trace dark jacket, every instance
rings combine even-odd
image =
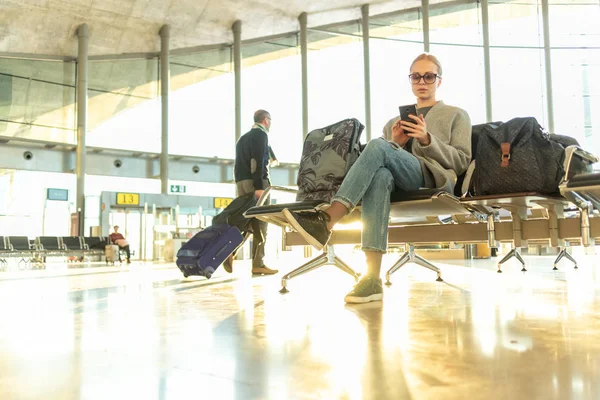
[[[252,180],[254,185],[254,190],[260,190],[265,189],[264,182],[269,180],[269,173],[268,169],[269,159],[269,152],[268,137],[266,133],[259,128],[254,128],[240,137],[236,145],[236,155],[234,171],[234,178],[236,182],[247,180]]]

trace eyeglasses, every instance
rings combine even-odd
[[[413,73],[409,75],[409,79],[412,84],[418,84],[423,78],[424,83],[429,84],[431,84],[435,82],[438,77],[441,78],[441,76],[431,72],[428,72],[423,75],[421,75],[418,73]]]

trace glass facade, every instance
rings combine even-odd
[[[32,238],[39,236],[70,236],[70,214],[76,211],[75,201],[76,189],[76,178],[74,174],[11,170],[0,170],[0,236],[28,236]],[[68,191],[68,200],[48,200],[47,189],[63,189]]]
[[[473,124],[486,122],[485,97],[485,74],[484,67],[483,34],[481,24],[481,11],[478,3],[470,3],[432,9],[430,15],[430,52],[440,60],[443,68],[443,78],[439,93],[440,98],[446,102],[464,109],[468,112]]]
[[[176,52],[170,57],[171,82],[169,151],[177,155],[233,158],[235,135],[232,49],[229,44],[216,48],[188,53]],[[549,13],[555,133],[573,135],[584,145],[596,149],[599,145],[593,134],[595,114],[599,107],[600,49],[598,45],[600,6],[597,0],[550,1]],[[545,126],[549,125],[546,92],[545,61],[541,0],[510,1],[489,0],[492,120],[505,120],[518,116],[534,116]],[[89,65],[88,146],[160,153],[160,64],[157,57],[147,59],[91,61]],[[0,136],[13,136],[59,143],[76,143],[75,108],[76,63],[70,62],[0,58]],[[298,162],[301,144],[301,85],[298,34],[245,44],[242,49],[242,126],[244,132],[252,125],[252,113],[259,108],[269,109],[274,118],[271,142],[280,161]],[[356,21],[323,28],[309,29],[308,79],[309,129],[322,127],[347,117],[355,117],[364,122],[363,50],[360,23]],[[472,0],[466,3],[431,4],[429,26],[430,52],[441,60],[445,74],[439,96],[447,102],[467,109],[474,124],[486,121],[481,4]],[[397,106],[415,101],[405,76],[412,59],[423,51],[422,12],[417,8],[370,18],[372,136],[376,137],[387,120],[397,114]],[[580,22],[565,24],[565,19]]]
[[[364,97],[364,83],[363,46],[358,24],[354,23],[347,26],[331,30],[327,33],[323,31],[308,31],[308,102],[309,130],[325,127],[343,119],[353,117],[358,119],[364,123],[365,118]],[[344,35],[344,30],[359,33],[354,36]]]
[[[144,60],[93,61],[89,63],[88,80],[88,131],[86,145],[93,147],[98,147],[160,153],[161,143],[161,121],[159,91],[159,76],[158,59]]]
[[[555,129],[557,133],[574,136],[585,149],[592,149],[596,154],[600,153],[600,142],[598,129],[600,125],[600,79],[600,26],[600,8],[597,1],[583,0],[574,0],[567,3],[551,0],[549,7],[551,34],[551,55]],[[565,20],[578,22],[565,24]]]
[[[414,104],[415,100],[408,78],[410,65],[413,59],[424,51],[421,15],[418,11],[411,11],[399,15],[391,16],[370,18],[370,54],[371,90],[372,138],[379,137],[387,121],[399,114],[398,106],[408,104]]]
[[[232,52],[230,47],[223,48],[170,57],[171,81],[171,90],[169,102],[169,152],[173,154],[193,156],[228,158],[234,158],[235,130],[234,93],[234,83],[232,59]],[[160,117],[160,108],[157,113]]]
[[[541,0],[528,1],[505,3],[507,2],[493,1],[489,3],[490,25],[490,46],[493,120],[505,121],[515,117],[534,116],[542,126],[548,127],[547,102],[545,87],[545,66],[543,46],[543,34]]]
[[[75,90],[76,64],[72,62],[46,61],[0,58],[0,136],[18,137],[28,139],[64,143],[76,143],[75,118]]]
[[[242,47],[242,129],[242,134],[250,129],[253,123],[253,113],[260,108],[271,112],[272,122],[271,130],[269,134],[269,143],[279,161],[286,162],[299,163],[302,146],[302,109],[301,86],[301,67],[300,52],[297,35],[246,45]]]

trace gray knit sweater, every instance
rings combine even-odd
[[[467,112],[457,107],[447,105],[440,101],[431,108],[425,117],[428,132],[431,138],[431,143],[427,146],[423,146],[414,139],[411,152],[420,160],[424,177],[425,187],[442,189],[452,193],[458,176],[466,170],[471,160],[471,122]],[[391,126],[401,117],[398,116],[387,122],[383,130],[383,137],[387,140],[391,140],[392,136]]]

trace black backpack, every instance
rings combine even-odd
[[[560,144],[557,136],[554,140],[544,131],[535,118],[529,117],[512,119],[499,125],[483,124],[477,134],[477,144],[475,169],[471,183],[471,193],[475,195],[487,195],[526,192],[532,192],[551,195],[558,194],[558,187],[564,175],[564,145],[577,144],[571,137],[569,143]]]
[[[248,219],[243,216],[243,213],[257,204],[257,200],[253,192],[240,196],[235,199],[220,213],[213,218],[213,225],[224,224],[237,227],[242,232],[251,232],[251,226],[252,218]]]

